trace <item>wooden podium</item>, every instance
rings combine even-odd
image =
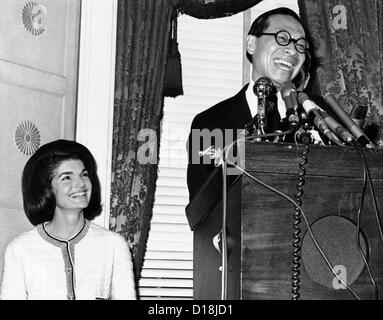
[[[227,231],[229,235],[228,274],[228,299],[292,299],[293,255],[293,229],[295,209],[292,203],[242,174],[229,186],[227,208]],[[303,186],[302,207],[318,241],[331,261],[345,267],[344,277],[361,299],[374,299],[374,288],[359,251],[355,253],[351,250],[356,244],[358,214],[363,186],[363,168],[360,155],[354,148],[310,145],[307,156],[305,182]],[[213,244],[213,239],[222,229],[222,188],[217,188],[222,178],[220,166],[213,173],[195,198],[186,208],[187,219],[194,236],[194,299],[221,299],[221,255]],[[299,166],[302,161],[301,154],[305,146],[279,143],[257,142],[245,142],[245,171],[296,200]],[[349,291],[336,285],[335,278],[313,245],[305,223],[301,215],[300,232],[302,257],[299,268],[299,299],[356,299]],[[383,246],[374,209],[370,190],[367,186],[360,218],[361,249],[366,255],[372,274],[380,293],[379,298],[383,297]],[[379,210],[382,211],[383,173],[383,152],[364,149],[374,188]]]

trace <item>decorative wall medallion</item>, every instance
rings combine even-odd
[[[41,35],[46,29],[47,25],[47,11],[45,6],[41,5],[34,1],[30,1],[24,5],[22,12],[22,18],[23,24],[26,30],[32,34],[32,35],[37,36]]]
[[[39,131],[36,126],[32,123],[28,121],[22,121],[16,129],[15,134],[15,143],[20,152],[27,156],[31,155],[39,148],[40,144],[40,135]]]

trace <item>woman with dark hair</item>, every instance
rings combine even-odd
[[[100,185],[97,173],[97,165],[91,153],[85,146],[73,141],[57,140],[44,145],[29,159],[24,168],[22,176],[22,189],[24,208],[27,218],[36,227],[18,236],[9,243],[5,251],[3,275],[0,290],[0,299],[70,299],[136,299],[132,260],[128,245],[123,237],[97,225],[90,221],[100,214],[102,209],[101,204]]]

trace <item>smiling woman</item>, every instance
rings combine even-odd
[[[3,277],[0,288],[0,299],[37,299],[41,300],[54,299],[136,299],[132,260],[129,248],[123,237],[91,222],[101,211],[101,195],[96,163],[92,155],[86,147],[73,141],[57,140],[43,146],[29,159],[24,168],[22,179],[22,189],[25,214],[35,228],[18,236],[8,244],[5,252]]]
[[[77,219],[83,220],[82,210],[86,208],[89,204],[92,188],[92,184],[90,180],[88,172],[81,160],[76,159],[74,160],[65,160],[61,162],[57,168],[53,171],[51,184],[53,193],[55,197],[56,205],[54,216],[51,222],[47,222],[45,226],[47,231],[51,234],[63,239],[69,239],[79,230],[59,230],[55,231],[54,228],[60,228],[67,225],[56,221],[60,219],[64,221],[69,219],[73,219],[75,223],[73,225],[81,226],[83,224],[76,224]]]

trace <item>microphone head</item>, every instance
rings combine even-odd
[[[351,111],[350,115],[352,119],[363,120],[365,119],[367,114],[368,108],[368,106],[366,105],[354,105],[351,110]]]
[[[297,93],[296,88],[294,83],[290,82],[285,82],[281,85],[280,90],[281,96],[285,104],[287,110],[289,109],[293,109],[296,114],[298,107]]]
[[[309,100],[309,99],[308,95],[302,92],[301,92],[299,93],[298,94],[298,101],[300,105],[303,105],[304,102],[308,100]]]
[[[274,88],[272,81],[267,77],[261,77],[255,81],[253,89],[254,92],[257,97],[265,96],[265,97],[269,96],[272,92]]]
[[[344,108],[339,105],[333,96],[329,93],[325,95],[325,99],[334,112],[353,135],[359,143],[363,145],[364,146],[368,144],[370,142],[368,138],[362,130],[357,124],[344,109]]]
[[[293,91],[297,92],[296,91],[296,89],[295,84],[289,81],[287,81],[282,84],[280,88],[280,91],[282,98],[288,97],[291,93]]]
[[[364,126],[365,119],[367,115],[368,107],[367,105],[354,105],[351,110],[350,115],[351,119],[361,128],[365,127]]]

